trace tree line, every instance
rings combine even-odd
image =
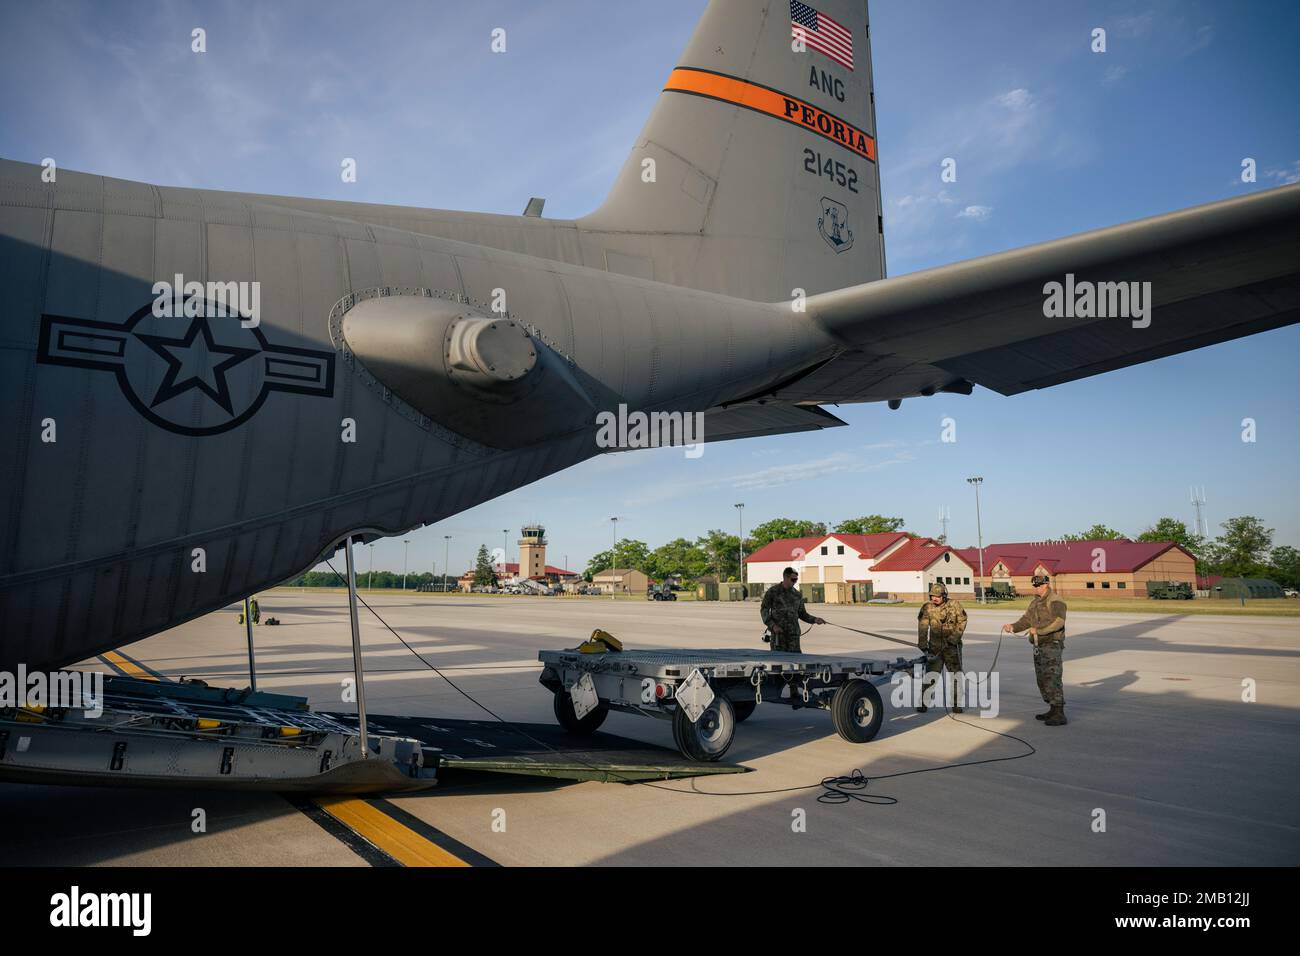
[[[740,577],[742,543],[738,535],[718,529],[712,529],[694,539],[676,538],[654,549],[637,539],[622,539],[614,547],[595,554],[587,563],[584,576],[589,582],[594,575],[612,567],[639,570],[657,581],[675,575],[692,581],[712,574],[721,580],[738,581]],[[782,539],[821,536],[831,533],[858,534],[901,532],[913,537],[918,535],[903,530],[904,519],[896,517],[869,515],[842,520],[829,529],[825,522],[785,518],[776,518],[758,525],[745,535],[742,552],[747,556],[773,541]]]
[[[1062,541],[1129,539],[1141,541],[1173,541],[1195,557],[1198,575],[1269,578],[1285,587],[1300,588],[1300,551],[1291,546],[1273,544],[1274,532],[1255,516],[1238,516],[1221,523],[1222,533],[1211,540],[1190,530],[1184,521],[1164,516],[1133,537],[1100,523],[1080,532],[1061,535]],[[724,581],[740,580],[742,542],[738,536],[719,529],[712,529],[692,540],[681,536],[653,549],[638,539],[621,539],[616,547],[597,553],[586,563],[585,580],[609,568],[636,569],[659,581],[674,575],[690,581],[712,575]],[[869,515],[842,520],[829,529],[825,522],[776,517],[757,526],[744,537],[743,552],[746,557],[774,540],[841,534],[903,533],[915,538],[920,535],[904,530],[903,518]],[[358,572],[357,586],[378,589],[401,589],[403,576],[395,571]],[[308,571],[284,583],[291,587],[340,587],[346,583],[332,572]],[[486,546],[481,545],[475,558],[474,584],[490,585],[499,583]],[[443,576],[424,572],[406,574],[407,590],[441,581]]]
[[[391,589],[402,589],[403,575],[397,572],[376,569],[372,572],[366,571],[358,571],[356,576],[358,588]],[[307,571],[284,582],[282,586],[299,587],[346,587],[346,580],[341,576],[329,571]],[[414,590],[420,586],[440,582],[443,576],[425,572],[418,573],[412,572],[405,575],[405,586],[407,590]],[[456,578],[448,576],[448,582],[454,586]]]
[[[1300,551],[1288,545],[1273,546],[1274,531],[1255,516],[1234,516],[1221,524],[1222,534],[1212,539],[1193,533],[1182,520],[1164,516],[1133,537],[1100,523],[1080,532],[1063,534],[1060,541],[1131,539],[1139,541],[1173,541],[1195,557],[1198,575],[1269,578],[1285,587],[1300,588]],[[586,580],[609,567],[635,568],[658,580],[677,575],[689,580],[715,574],[722,580],[740,580],[741,541],[737,535],[714,528],[695,539],[677,538],[653,549],[638,539],[619,540],[616,552],[611,548],[594,555],[586,564]],[[920,536],[904,529],[904,519],[876,514],[843,520],[829,528],[825,522],[778,517],[759,525],[744,537],[743,552],[747,557],[773,540],[820,536],[830,533],[857,534],[900,532],[916,538]]]

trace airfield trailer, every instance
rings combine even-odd
[[[732,744],[737,725],[750,716],[760,702],[829,711],[837,733],[849,742],[864,743],[876,736],[884,716],[879,686],[889,683],[896,672],[909,672],[925,658],[886,660],[736,649],[656,650],[599,649],[590,641],[581,649],[539,652],[539,659],[545,666],[538,680],[553,693],[557,722],[572,734],[587,735],[597,730],[611,710],[672,721],[674,741],[683,755],[697,761],[718,761]]]

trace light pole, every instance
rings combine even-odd
[[[613,528],[613,547],[611,553],[610,583],[612,599],[616,597],[614,585],[614,573],[617,569],[617,523],[619,519],[616,515],[609,520],[611,520]]]
[[[367,588],[368,590],[372,590],[373,578],[373,554],[374,544],[370,543],[368,546],[370,559],[369,566]]]
[[[501,575],[505,577],[507,570],[507,559],[508,535],[509,529],[503,529],[503,543]],[[524,570],[521,565],[520,570],[520,578],[524,577]]]
[[[743,513],[744,503],[738,503],[734,505],[738,512],[738,569],[739,579],[742,584],[744,583],[743,546]]]
[[[451,535],[444,535],[445,546],[443,584],[443,593],[446,593],[447,585],[447,576],[449,569],[449,543],[451,539]]]
[[[404,568],[402,582],[402,590],[405,591],[408,564],[409,550],[409,539],[404,539]]]
[[[983,477],[972,477],[965,480],[975,488],[977,516],[977,535],[979,558],[979,570],[981,593],[980,603],[986,604],[987,587],[984,582],[984,567],[982,545],[982,529],[980,516],[979,493],[980,486],[983,481]]]

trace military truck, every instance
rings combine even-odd
[[[985,591],[985,599],[989,602],[994,602],[1002,600],[1010,600],[1015,599],[1018,595],[1013,585],[1009,582],[998,582],[994,581]]]
[[[1147,581],[1147,594],[1150,599],[1158,599],[1191,600],[1194,596],[1192,588],[1188,582],[1174,581],[1153,581]]]

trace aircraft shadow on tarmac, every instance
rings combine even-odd
[[[1066,636],[1065,661],[1067,669],[1071,660],[1080,660],[1118,650],[1132,650],[1152,652],[1280,657],[1300,657],[1300,639],[1294,649],[1274,649],[1177,642],[1169,641],[1152,632],[1179,622],[1210,624],[1198,615],[1169,615],[1156,620],[1150,620],[1091,630],[1075,636]],[[1008,635],[1003,647],[1003,654],[1007,653],[1010,646],[1028,644],[1024,635]],[[1296,619],[1263,617],[1256,620],[1275,624],[1283,622],[1296,624]],[[1110,642],[1119,642],[1117,646]]]
[[[1087,631],[1068,639],[1066,653],[1068,727],[1048,730],[1030,716],[1040,707],[1025,638],[1008,635],[999,658],[1001,716],[997,729],[1031,740],[1039,752],[1026,760],[923,774],[871,785],[871,792],[892,794],[921,811],[935,792],[955,793],[972,786],[994,800],[998,819],[1023,807],[1025,782],[1082,813],[1095,803],[1131,802],[1142,815],[1144,838],[1117,850],[1115,841],[1048,850],[1045,842],[1021,856],[986,837],[974,809],[949,811],[965,828],[951,837],[979,851],[984,862],[1157,864],[1294,862],[1300,821],[1288,796],[1297,751],[1296,710],[1287,706],[1206,699],[1171,682],[1150,693],[1130,690],[1143,677],[1134,669],[1071,684],[1070,663],[1123,650],[1291,658],[1300,651],[1166,642],[1157,633],[1166,626],[1196,616],[1177,615]],[[301,812],[277,796],[234,793],[17,787],[0,788],[0,815],[25,821],[0,850],[0,864],[29,865],[106,862],[195,839],[189,825],[192,807],[207,808],[211,834]],[[938,709],[924,715],[887,706],[886,719],[875,742],[856,746],[837,740],[826,713],[764,706],[742,725],[726,760],[743,765],[822,741],[829,760],[810,777],[844,774],[856,767],[873,776],[943,764],[1009,756],[1023,749],[1017,742],[961,726],[941,726],[948,718]],[[460,771],[447,774],[440,789],[400,799],[411,813],[426,808],[435,826],[439,793],[526,798],[578,786],[607,788],[614,805],[637,784],[593,784]],[[712,840],[730,817],[754,814],[788,834],[790,804],[816,808],[817,779],[808,780],[809,789],[776,800],[735,797],[738,808],[713,823],[690,828],[672,839]],[[342,641],[330,657],[292,662],[288,670],[275,669],[275,655],[321,652],[319,643],[294,643],[265,649],[259,673],[291,674],[325,666],[324,677],[347,674]],[[520,692],[533,675],[452,671],[457,683],[492,707],[501,692]],[[961,754],[949,761],[897,752],[911,732],[961,735]],[[760,771],[735,777],[667,782],[665,789],[720,792],[764,790],[774,776]],[[1176,817],[1195,816],[1206,829],[1204,844],[1192,851],[1172,837],[1162,843],[1159,813],[1171,805]],[[670,747],[668,723],[614,715],[606,730]],[[658,838],[602,858],[605,863],[672,861],[676,851]],[[1013,827],[1026,841],[1048,841],[1061,820],[1044,810]],[[991,664],[994,635],[982,635],[978,658],[967,648],[966,667],[975,671]],[[457,666],[498,663],[500,643],[482,651],[456,654]],[[444,643],[483,643],[482,630],[436,628]],[[184,668],[187,676],[243,676],[237,663]],[[418,661],[402,655],[367,672],[423,670]],[[846,846],[843,856],[822,862],[881,862],[883,858]],[[895,811],[881,807],[818,808],[817,812],[876,815]],[[872,826],[898,819],[854,816],[854,826]],[[428,676],[439,697],[455,693],[433,673]],[[716,862],[723,863],[741,851],[723,844]],[[701,800],[704,796],[656,794],[657,800]],[[1232,822],[1206,818],[1227,808],[1233,808]],[[1229,855],[1230,839],[1255,855]],[[366,650],[403,649],[391,639]],[[794,843],[790,852],[806,863],[804,844]],[[151,657],[145,662],[168,672],[167,660]],[[419,647],[428,637],[400,630]],[[988,723],[969,711],[965,718],[977,727]],[[778,839],[769,858],[782,863]],[[388,698],[383,707],[396,714],[397,699]],[[429,693],[422,689],[399,700],[415,700]],[[461,836],[484,850],[485,840]],[[266,863],[309,862],[288,857]],[[889,752],[872,744],[893,741]],[[556,647],[573,642],[557,636]]]
[[[594,859],[594,864],[701,863],[698,854],[683,854],[682,847],[709,847],[710,865],[919,864],[1020,865],[1293,865],[1300,851],[1300,816],[1289,797],[1296,785],[1296,713],[1292,707],[1205,701],[1178,690],[1146,695],[1121,692],[1132,683],[1132,671],[1086,685],[1066,686],[1070,725],[1048,729],[1028,716],[1040,706],[1026,694],[1003,695],[1003,716],[1015,716],[1013,727],[1000,720],[997,729],[1029,740],[1038,751],[1022,760],[913,773],[946,764],[1012,757],[1023,749],[1017,742],[963,727],[946,727],[943,713],[922,715],[906,728],[933,734],[963,734],[974,746],[950,760],[845,746],[803,781],[757,773],[739,777],[671,781],[660,788],[684,791],[681,797],[655,794],[664,801],[704,800],[727,808],[723,815]],[[899,800],[889,807],[850,800],[840,806],[819,803],[821,777],[846,775],[856,768],[872,780],[863,794]],[[1110,813],[1110,835],[1091,831],[1089,825],[1098,806]],[[810,840],[791,830],[792,810],[804,810]],[[888,737],[891,725],[908,724],[908,714],[888,719],[878,740]],[[799,787],[786,793],[750,796],[755,791]],[[1226,728],[1229,716],[1237,716],[1239,733]],[[743,762],[744,752],[727,757]]]
[[[1082,685],[1067,685],[1070,725],[1047,729],[1030,716],[1039,707],[1030,675],[1020,672],[1002,694],[999,730],[1030,740],[1038,753],[1022,760],[874,781],[866,792],[899,798],[897,806],[818,805],[819,778],[859,770],[872,777],[952,763],[1011,756],[1024,749],[1018,742],[947,722],[942,710],[923,715],[891,709],[877,741],[894,740],[891,751],[835,739],[827,715],[760,709],[743,727],[727,759],[737,763],[829,738],[803,790],[771,797],[734,796],[735,810],[667,837],[654,837],[596,860],[606,864],[674,862],[684,846],[708,846],[716,865],[753,861],[755,827],[763,833],[764,858],[773,863],[985,862],[1111,865],[1286,864],[1300,851],[1300,817],[1288,797],[1295,785],[1296,716],[1294,707],[1207,701],[1172,686],[1158,694],[1125,693],[1135,676],[1129,671]],[[0,817],[24,821],[0,848],[0,865],[93,865],[205,839],[190,829],[193,808],[204,807],[212,837],[302,812],[274,794],[179,790],[145,790],[12,785],[0,787]],[[614,815],[624,797],[635,802],[639,784],[598,784],[460,771],[448,774],[439,789],[399,798],[401,806],[437,827],[439,794],[521,800],[574,787],[596,788]],[[733,793],[772,788],[774,774],[761,772],[655,783],[654,801],[724,801]],[[943,734],[961,734],[962,752],[941,758],[897,751],[908,730],[924,733],[927,749]],[[1125,839],[1088,839],[1087,813],[1100,804],[1133,831]],[[791,807],[808,809],[810,832],[837,832],[833,855],[814,841],[800,842],[790,829]],[[322,860],[276,850],[243,847],[241,861],[276,865],[319,864]],[[451,834],[481,852],[491,851],[487,829],[481,834]],[[192,863],[225,862],[197,849]],[[629,833],[629,818],[615,815],[620,833]],[[968,712],[968,720],[977,727],[986,722]],[[933,814],[936,799],[944,802],[944,813]],[[1216,728],[1220,740],[1199,732]],[[167,857],[168,866],[189,863]],[[791,786],[787,775],[775,787]]]

